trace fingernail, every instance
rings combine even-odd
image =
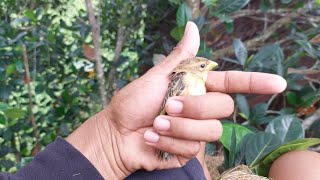
[[[158,130],[165,131],[169,129],[170,127],[170,121],[166,119],[159,117],[158,116],[155,120],[153,125],[155,129],[156,128]]]
[[[181,113],[183,109],[183,105],[182,102],[172,99],[168,99],[167,104],[166,110],[168,114],[177,114]]]
[[[150,130],[147,130],[144,134],[144,138],[147,142],[154,143],[158,142],[159,140],[159,135],[156,133]]]

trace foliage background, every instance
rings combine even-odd
[[[230,155],[234,145],[241,147],[239,140],[250,132],[259,132],[262,139],[256,140],[265,146],[265,139],[283,137],[287,139],[279,139],[279,145],[306,137],[320,138],[320,112],[319,107],[320,63],[319,8],[320,2],[309,0],[195,0],[191,1],[175,0],[164,1],[158,0],[85,0],[33,0],[22,1],[5,0],[0,3],[0,171],[14,172],[30,161],[34,155],[59,136],[65,137],[92,115],[102,109],[103,105],[108,103],[116,91],[148,70],[163,54],[167,55],[181,38],[186,23],[189,19],[197,23],[201,33],[201,46],[198,55],[218,61],[220,65],[220,70],[234,70],[268,72],[283,76],[288,81],[288,88],[284,93],[272,96],[235,94],[236,110],[229,122],[224,124],[225,133],[221,141],[209,144],[207,150],[207,154],[229,154],[226,158],[226,167],[231,167],[242,160]],[[89,1],[93,4],[96,24],[89,23],[87,6]],[[30,80],[26,75],[22,46],[25,45],[30,73]],[[97,36],[92,35],[92,25],[101,28]],[[247,156],[246,164],[256,163],[258,159]],[[93,40],[98,38],[100,47],[96,47]],[[230,125],[230,121],[241,125],[241,127]],[[103,71],[103,76],[99,78],[99,68]],[[101,86],[106,95],[101,97]],[[238,142],[231,141],[238,138]],[[101,61],[101,66],[96,62]],[[30,91],[26,85],[30,85]]]

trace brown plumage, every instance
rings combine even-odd
[[[187,59],[181,62],[173,71],[169,77],[171,81],[169,84],[167,92],[162,105],[160,114],[166,114],[165,107],[166,102],[168,98],[174,96],[197,95],[202,95],[206,93],[205,83],[207,78],[208,72],[218,65],[216,62],[208,60],[208,59],[200,57],[196,57],[191,59]],[[169,159],[172,155],[166,152],[160,151],[160,157],[165,160]]]

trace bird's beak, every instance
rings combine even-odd
[[[218,63],[214,62],[215,61],[210,61],[208,65],[207,66],[208,71],[215,69],[214,68],[218,66]]]

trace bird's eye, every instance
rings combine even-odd
[[[205,68],[206,66],[206,64],[201,64],[200,66],[201,68]]]

